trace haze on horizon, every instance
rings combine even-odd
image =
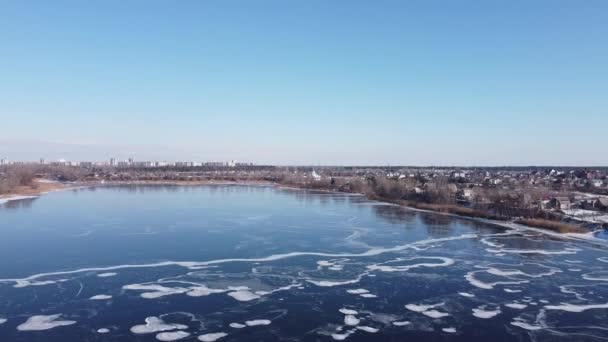
[[[111,157],[164,160],[239,160],[270,164],[389,165],[608,165],[605,149],[608,124],[608,2],[602,1],[353,1],[117,1],[62,1],[24,1],[2,2],[0,13],[0,156],[13,160],[66,159],[106,160]]]

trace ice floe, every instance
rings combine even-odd
[[[261,296],[257,294],[255,294],[248,290],[237,290],[239,291],[229,292],[228,295],[238,301],[249,301],[261,298]]]
[[[335,340],[340,341],[344,340],[350,336],[354,331],[355,330],[351,330],[343,333],[335,333],[331,334],[331,337]]]
[[[360,330],[370,333],[375,333],[379,331],[379,329],[367,326],[357,326],[357,329]]]
[[[524,309],[528,306],[526,304],[518,303],[508,303],[504,306],[514,309],[517,309],[522,310],[520,309]]]
[[[355,326],[359,324],[360,322],[360,320],[356,317],[353,315],[345,315],[344,320],[344,324],[348,326]]]
[[[522,290],[516,289],[505,288],[504,291],[508,293],[518,293],[522,292]]]
[[[3,324],[7,322],[7,319],[5,318],[1,318],[0,316],[0,324]]]
[[[218,340],[226,336],[227,336],[227,334],[223,332],[218,332],[216,333],[210,333],[198,336],[198,340],[204,342],[213,342]]]
[[[89,299],[94,300],[107,300],[112,298],[112,296],[111,295],[107,295],[99,294],[101,295],[96,295],[89,298]]]
[[[596,271],[598,272],[593,272],[585,274],[582,275],[582,278],[586,280],[597,281],[608,281],[608,271]]]
[[[247,326],[245,325],[240,323],[232,322],[234,323],[230,323],[229,325],[231,328],[240,329],[244,328]]]
[[[488,319],[496,316],[501,313],[500,307],[493,310],[485,310],[484,306],[481,307],[472,309],[473,313],[473,316],[478,317],[476,318]]]
[[[145,319],[146,324],[142,325],[136,325],[131,327],[130,331],[135,334],[146,334],[174,330],[183,330],[188,328],[188,326],[180,324],[175,324],[167,323],[158,317],[154,316],[150,316]]]
[[[128,285],[124,285],[122,289],[128,290],[149,291],[139,294],[143,298],[150,299],[154,299],[159,298],[165,296],[185,293],[191,290],[187,288],[175,287],[177,288],[163,286],[156,284],[130,284]]]
[[[392,325],[397,326],[403,326],[411,324],[411,322],[407,321],[396,321],[392,322]]]
[[[339,312],[345,315],[356,315],[359,313],[356,311],[351,309],[343,308],[338,310],[340,311]]]
[[[450,315],[447,313],[441,312],[437,310],[432,309],[432,310],[423,311],[422,314],[435,319],[445,317]]]
[[[561,303],[561,305],[545,305],[544,308],[548,310],[560,310],[570,312],[577,312],[575,313],[582,312],[587,310],[596,309],[608,309],[608,303],[602,304],[594,304],[582,305],[565,303]]]
[[[421,267],[442,267],[449,266],[454,264],[454,260],[450,258],[442,257],[414,257],[410,258],[400,258],[396,260],[390,261],[380,264],[370,265],[366,268],[372,271],[393,272],[404,272],[413,269]],[[409,261],[421,259],[439,260],[441,262],[435,263],[427,262],[411,264],[411,265],[390,266],[385,264]]]
[[[97,333],[102,334],[106,334],[110,332],[111,331],[107,328],[101,328],[97,330]]]
[[[475,295],[470,293],[462,292],[457,293],[461,296],[469,298],[475,297]]]
[[[55,328],[61,326],[66,326],[71,325],[76,323],[76,321],[68,320],[59,320],[62,314],[54,314],[52,315],[38,315],[28,318],[26,322],[21,324],[17,328],[17,330],[22,331],[36,331],[47,330]]]
[[[524,329],[527,330],[533,331],[542,329],[542,326],[533,324],[520,320],[515,320],[510,323],[511,325],[519,327]]]
[[[485,249],[491,253],[498,253],[519,254],[530,254],[553,255],[559,255],[576,254],[581,250],[577,248],[570,248],[570,247],[562,250],[558,250],[532,249],[512,249],[508,248],[492,249]]]
[[[418,312],[423,312],[436,307],[446,304],[443,302],[439,303],[426,305],[420,304],[409,304],[405,305],[406,308],[411,311]]]
[[[156,335],[156,339],[160,341],[176,341],[190,336],[190,333],[183,331],[177,331],[173,332],[163,332],[159,333]]]
[[[351,289],[346,291],[347,293],[354,294],[359,294],[357,295],[368,293],[369,291],[365,289],[361,289],[361,288],[359,289]]]
[[[368,293],[364,293],[366,294],[361,294],[360,297],[367,298],[377,298],[377,295],[372,294]]]
[[[246,325],[251,327],[252,326],[262,326],[271,324],[271,321],[267,319],[259,319],[255,320],[249,320],[245,322]]]
[[[442,331],[449,333],[456,333],[456,329],[452,327],[448,327],[446,328],[442,328]]]
[[[107,273],[103,273],[97,274],[97,277],[103,278],[116,276],[118,274],[114,272],[105,272]]]

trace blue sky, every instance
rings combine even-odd
[[[106,159],[110,157],[145,159],[239,160],[283,164],[523,165],[608,165],[608,41],[608,2],[604,1],[273,1],[131,1],[0,1],[0,155],[15,159]]]

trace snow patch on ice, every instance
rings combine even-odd
[[[112,298],[112,296],[111,295],[107,295],[99,294],[101,295],[96,295],[89,298],[92,300],[107,300]]]
[[[187,337],[190,336],[190,333],[183,331],[177,331],[173,332],[163,332],[156,335],[156,339],[162,341],[176,341]]]
[[[21,324],[17,328],[17,330],[22,331],[36,331],[47,330],[55,328],[61,326],[66,326],[71,325],[76,323],[76,321],[68,320],[59,320],[62,314],[55,314],[53,315],[38,315],[28,318],[26,322]]]
[[[227,336],[227,334],[223,332],[219,332],[215,333],[210,333],[198,336],[198,340],[204,342],[213,342],[226,336]]]
[[[484,307],[478,307],[480,308],[476,308],[472,309],[473,313],[473,316],[483,319],[488,319],[496,316],[501,313],[500,307],[494,310],[485,310]]]
[[[97,274],[97,277],[103,278],[108,277],[112,277],[117,275],[117,273],[113,272],[106,272],[108,273],[103,273]]]
[[[271,321],[266,319],[259,319],[257,320],[249,320],[245,322],[246,325],[251,327],[252,326],[260,326],[267,325],[271,324]]]
[[[370,333],[375,333],[379,331],[379,329],[367,326],[358,326],[357,329],[360,330]]]
[[[183,330],[188,328],[188,326],[180,324],[175,324],[167,323],[158,317],[154,316],[150,316],[145,319],[146,325],[136,325],[130,328],[130,331],[135,334],[146,334],[159,332],[173,330]]]
[[[253,300],[261,298],[260,297],[260,295],[255,294],[251,292],[248,290],[240,290],[228,293],[228,295],[238,301],[249,301]]]
[[[350,326],[355,326],[359,324],[360,322],[360,320],[356,317],[353,315],[347,315],[344,317],[344,321],[345,325]]]

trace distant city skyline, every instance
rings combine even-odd
[[[608,90],[608,1],[520,1],[498,2],[466,1],[264,1],[182,1],[178,2],[118,1],[83,2],[62,0],[50,2],[5,2],[0,13],[0,155],[13,160],[59,159],[82,160],[136,159],[141,160],[236,160],[279,165],[434,165],[491,166],[546,165],[593,166],[607,165]]]

